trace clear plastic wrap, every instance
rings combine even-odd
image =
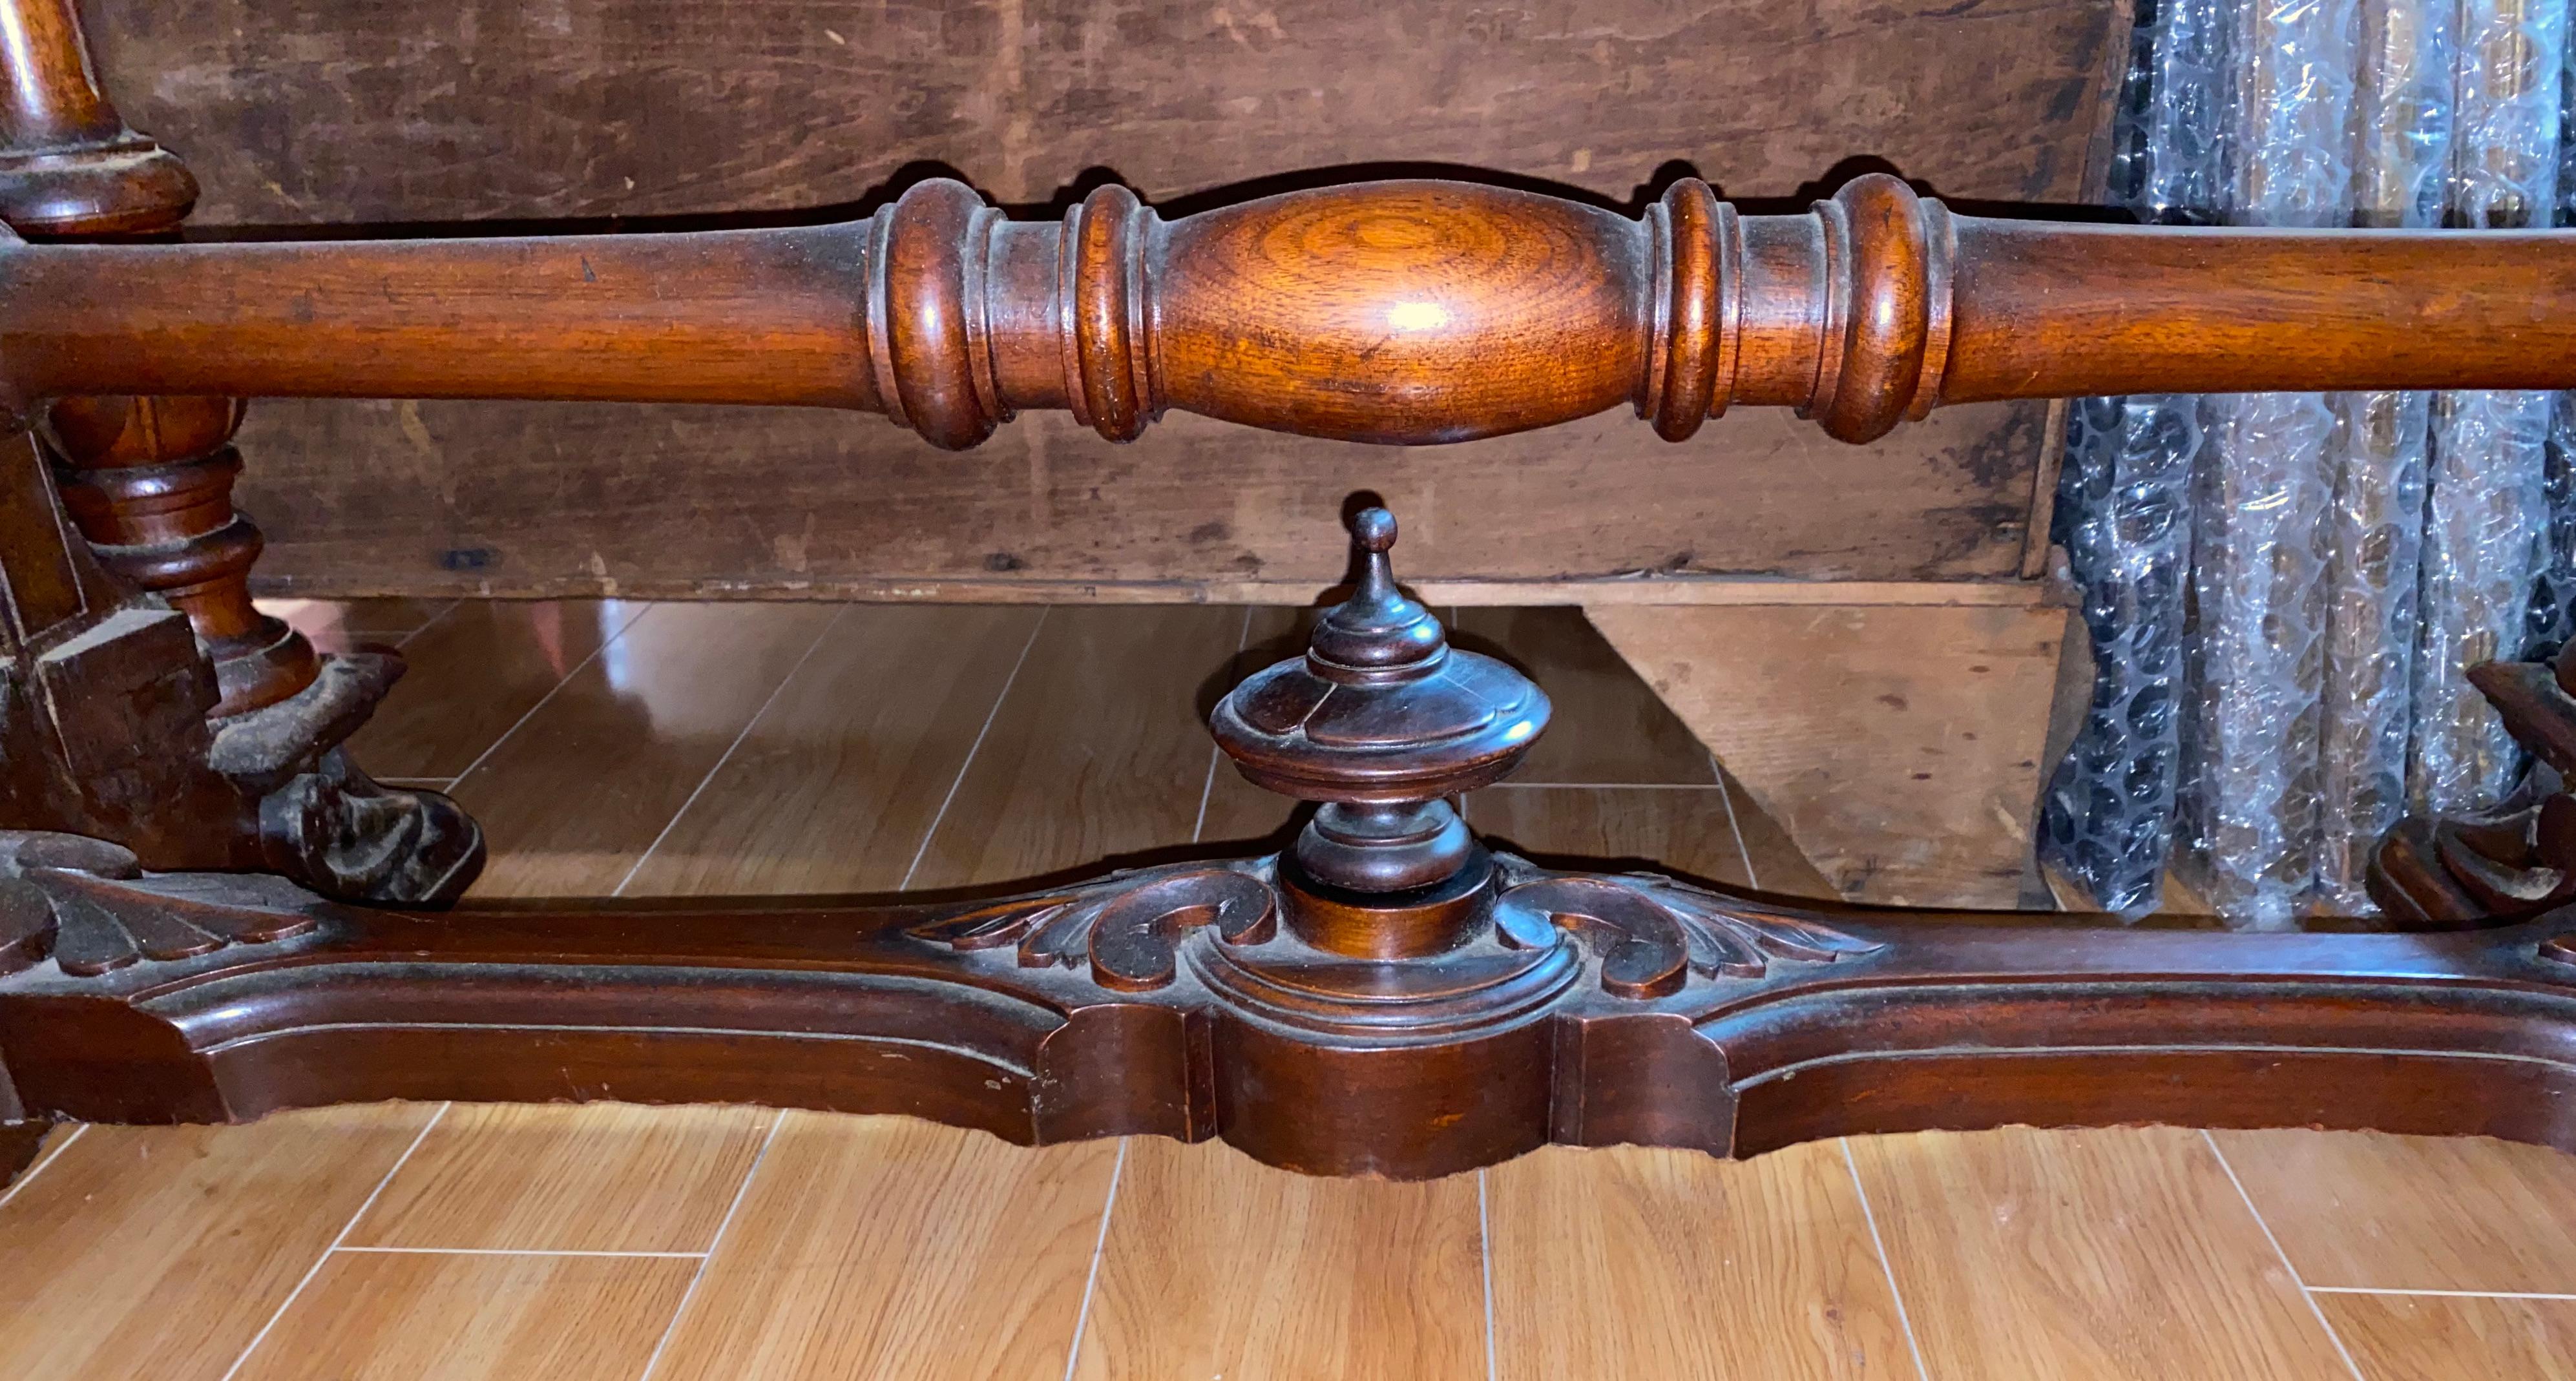
[[[2327,520],[2325,625],[2318,785],[2317,900],[2323,910],[2366,915],[2374,908],[2364,888],[2369,851],[2404,810],[2429,439],[2429,394],[2381,392],[2337,396],[2342,426]],[[2355,104],[2355,223],[2371,227],[2437,227],[2444,216],[2452,141],[2455,0],[2372,0],[2364,7]]]
[[[2241,394],[2205,399],[2195,502],[2194,617],[2185,646],[2192,677],[2183,800],[2187,873],[2221,914],[2239,924],[2269,928],[2291,924],[2315,879],[2325,599],[2324,555],[2339,411],[2323,395]],[[2361,29],[2361,0],[2250,0],[2239,9],[2229,220],[2251,225],[2324,226],[2345,223],[2354,197],[2352,121]]]
[[[2547,514],[2544,471],[2554,399],[2537,392],[2453,392],[2436,396],[2423,560],[2422,630],[2415,670],[2416,729],[2409,762],[2409,798],[2421,809],[2451,813],[2491,807],[2511,788],[2521,756],[2492,710],[2465,680],[2468,666],[2522,649]],[[2458,11],[2457,116],[2450,194],[2452,223],[2477,228],[2514,228],[2548,223],[2557,207],[2561,88],[2567,37],[2567,0],[2462,0]]]
[[[2200,443],[2196,397],[2142,396],[2077,400],[2071,409],[2052,535],[2068,552],[2092,646],[2095,672],[2089,709],[2043,800],[2039,849],[2054,867],[2089,890],[2098,906],[2132,916],[2154,908],[2171,848],[2179,756],[2177,711],[2182,682],[2181,645],[2192,532],[2190,482]],[[2225,98],[2234,0],[2150,0],[2141,6],[2115,130],[2109,197],[2148,220],[2176,223],[2213,222],[2224,203]]]
[[[2555,398],[2542,487],[2548,515],[2528,618],[2523,656],[2533,659],[2552,658],[2576,632],[2576,394],[2561,393]],[[2576,225],[2576,119],[2571,119],[2571,106],[2576,100],[2576,56],[2576,42],[2571,42],[2561,86],[2560,154],[2555,223],[2560,226]]]

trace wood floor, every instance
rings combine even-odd
[[[61,1128],[0,1204],[0,1379],[304,1381],[950,1378],[1938,1378],[2576,1378],[2576,1158],[2488,1141],[2162,1129],[1852,1138],[1728,1164],[1676,1152],[1551,1150],[1481,1173],[1416,1185],[1299,1179],[1224,1150],[1143,1139],[1032,1151],[912,1121],[742,1109],[389,1105],[284,1115],[244,1128]],[[492,836],[484,895],[846,892],[970,885],[1276,833],[1288,810],[1221,769],[1197,720],[1234,671],[1291,643],[1293,614],[1234,608],[372,603],[290,609],[326,645],[398,641],[414,667],[357,747],[379,776],[450,784]],[[1459,640],[1512,652],[1557,700],[1558,723],[1522,776],[1467,803],[1476,826],[1538,854],[1647,859],[1718,881],[1815,892],[1822,880],[1570,611],[1467,611]]]

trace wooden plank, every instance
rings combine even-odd
[[[2025,606],[1598,608],[1587,611],[1606,636],[1845,896],[1879,903],[2012,907],[2022,894],[2060,654],[2072,619],[2035,597]]]
[[[605,1103],[584,1105],[465,1105],[452,1108],[423,1140],[347,1238],[350,1246],[448,1250],[624,1252],[705,1252],[767,1133],[773,1113],[758,1108],[651,1108]]]
[[[1279,9],[1149,0],[884,6],[861,0],[616,0],[424,9],[386,0],[281,9],[255,0],[94,0],[86,6],[99,75],[129,121],[186,155],[204,188],[193,226],[666,215],[800,209],[864,199],[923,162],[949,165],[1005,202],[1043,203],[1088,169],[1110,168],[1153,200],[1298,170],[1419,159],[1542,179],[1622,202],[1678,160],[1736,196],[1787,198],[1861,154],[1958,198],[2090,202],[2101,175],[2091,156],[2117,74],[2129,7],[2111,0],[2045,0],[1962,11],[1953,0],[1717,0],[1681,11],[1651,0],[1493,6],[1480,0],[1435,0],[1398,9],[1352,0]]]
[[[2440,1138],[2300,1131],[2218,1131],[2217,1142],[2302,1280],[2313,1286],[2380,1289],[2576,1293],[2576,1157],[2550,1149],[2482,1138]]]
[[[405,1381],[432,1376],[442,1381],[502,1381],[540,1376],[549,1381],[629,1381],[640,1375],[697,1268],[694,1259],[670,1258],[334,1253],[236,1375],[240,1381]]]
[[[414,1141],[435,1110],[427,1105],[379,1105],[276,1115],[247,1127],[90,1127],[0,1208],[0,1338],[0,1375],[12,1377],[113,1377],[123,1381],[193,1381],[222,1376]]]
[[[1974,1135],[1942,1133],[1852,1139],[1849,1144],[1931,1381],[1962,1381],[2001,1374],[2075,1378],[2251,1377],[2350,1381],[2350,1371],[2201,1134],[2171,1129],[2046,1132],[2017,1127]]]
[[[1488,1376],[1478,1186],[1472,1175],[1415,1183],[1306,1177],[1262,1166],[1219,1143],[1184,1146],[1154,1136],[1131,1140],[1118,1201],[1102,1250],[1097,1287],[1072,1376],[1092,1381],[1129,1377],[1216,1377],[1237,1381],[1383,1378],[1387,1381],[1467,1381]]]
[[[2446,1381],[2469,1377],[2517,1381],[2576,1381],[2576,1300],[2320,1294],[2316,1301],[2369,1381]]]
[[[1603,577],[1651,588],[1654,601],[1744,597],[1716,575],[1899,584],[2013,580],[2021,567],[2044,403],[1947,408],[1868,447],[1844,446],[1779,410],[1743,409],[1711,422],[1689,446],[1672,447],[1624,412],[1518,436],[1405,451],[1264,433],[1175,413],[1128,446],[1113,446],[1058,413],[1025,414],[971,453],[943,453],[879,419],[797,409],[438,402],[386,404],[275,400],[254,407],[239,440],[249,461],[237,497],[268,534],[257,577],[264,594],[728,597],[757,592],[834,598],[1201,599],[1306,602],[1346,574],[1345,497],[1377,492],[1404,520],[1401,570],[1459,603],[1490,582],[1544,588]]]
[[[1917,1381],[1912,1354],[1853,1179],[1837,1144],[1816,1143],[1742,1162],[1723,1162],[1692,1152],[1626,1147],[1587,1151],[1551,1147],[1488,1171],[1496,1374],[1511,1381],[1553,1381],[1557,1378],[1761,1378],[1766,1381],[1842,1378]]]
[[[1064,1375],[1118,1161],[1114,1142],[1077,1143],[1031,1151],[991,1137],[897,1117],[863,1118],[788,1112],[695,1296],[679,1321],[653,1381],[835,1381],[863,1377],[1028,1378]],[[1223,1289],[1222,1282],[1200,1281],[1193,1290]]]

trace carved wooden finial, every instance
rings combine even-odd
[[[1388,556],[1398,529],[1392,514],[1372,507],[1351,522],[1363,575],[1352,596],[1321,618],[1305,656],[1280,662],[1247,679],[1222,701],[1212,717],[1213,734],[1247,779],[1271,791],[1324,803],[1287,856],[1295,878],[1323,892],[1362,897],[1475,889],[1491,865],[1445,798],[1489,784],[1514,769],[1547,725],[1549,701],[1524,675],[1497,660],[1451,648],[1436,617],[1396,586]],[[1447,912],[1429,918],[1428,934],[1400,935],[1399,908],[1382,913],[1386,929],[1353,911],[1329,932],[1307,937],[1325,947],[1384,956],[1454,942]]]

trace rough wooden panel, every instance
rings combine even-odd
[[[2034,586],[2032,603],[2021,606],[1595,608],[1588,612],[1607,637],[1845,896],[1879,903],[2014,907],[2031,852],[2029,835],[2068,611],[2045,603]]]
[[[1954,197],[2073,201],[2085,192],[2128,0],[1808,0],[1723,0],[1683,7],[1656,0],[1341,0],[1294,6],[1163,0],[986,0],[890,5],[868,0],[563,0],[534,6],[517,0],[93,0],[86,7],[101,75],[131,122],[187,156],[205,189],[195,225],[670,215],[858,203],[918,163],[944,163],[1005,202],[1043,202],[1090,169],[1111,169],[1154,200],[1296,170],[1393,160],[1442,161],[1532,176],[1624,201],[1669,162],[1686,161],[1732,196],[1783,197],[1856,155],[1882,160]]]
[[[1542,580],[1639,572],[1781,575],[1815,580],[1952,581],[2013,578],[2021,555],[2044,404],[1950,408],[1871,447],[1844,446],[1780,411],[1739,410],[1676,448],[1624,414],[1460,446],[1400,450],[1272,435],[1175,413],[1131,446],[1110,445],[1060,414],[1025,415],[975,452],[942,453],[874,417],[802,410],[585,405],[270,402],[254,408],[240,440],[250,461],[237,498],[269,535],[257,579],[265,592],[673,596],[784,589],[822,596],[899,599],[943,579],[1161,583],[1160,598],[1198,598],[1201,582],[1264,580],[1316,591],[1343,578],[1348,550],[1339,518],[1347,495],[1375,491],[1403,518],[1406,579]]]

